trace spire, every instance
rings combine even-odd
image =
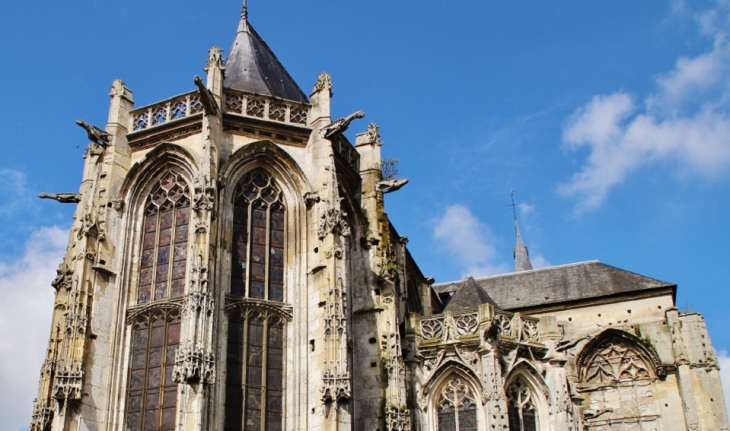
[[[308,103],[307,98],[265,42],[256,32],[248,21],[248,11],[247,0],[244,0],[236,36],[225,65],[226,71],[224,82],[225,88],[281,98],[301,103]]]
[[[533,270],[529,257],[529,253],[527,248],[524,244],[521,237],[517,218],[514,200],[514,190],[511,194],[514,222],[515,223],[516,245],[513,251],[514,261],[515,265],[514,270],[516,272],[529,270]]]
[[[247,0],[244,0],[241,12],[241,17],[239,25],[238,32],[244,32],[248,30],[247,22],[248,14]]]

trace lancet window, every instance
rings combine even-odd
[[[537,417],[536,408],[532,393],[528,385],[521,378],[517,378],[509,385],[507,390],[508,400],[508,405],[509,427],[510,431],[537,431]]]
[[[227,371],[226,384],[225,431],[272,430],[283,430],[284,314],[280,313],[284,296],[284,259],[285,209],[281,191],[269,173],[262,169],[257,169],[245,175],[234,190],[234,204],[231,283],[230,292],[231,298],[242,302],[230,312],[227,348]]]
[[[270,175],[261,168],[246,175],[236,187],[234,195],[233,254],[231,285],[231,295],[234,296],[282,302],[284,293],[283,285],[284,263],[284,231],[285,209],[282,200],[282,194]]]
[[[184,292],[187,261],[188,237],[188,230],[190,218],[190,205],[188,184],[177,174],[170,172],[161,179],[148,198],[144,216],[142,248],[137,296],[137,304],[183,296]]]
[[[126,431],[167,431],[175,429],[177,400],[177,386],[172,377],[175,356],[180,340],[180,312],[176,309],[157,310],[145,315],[137,316],[133,324],[132,343],[127,396]]]
[[[441,391],[437,407],[438,431],[466,431],[477,430],[477,407],[476,398],[473,392],[468,385],[463,382],[460,378],[454,377],[445,385]]]
[[[178,173],[168,172],[156,183],[145,204],[137,295],[137,305],[160,303],[160,307],[154,307],[132,318],[131,352],[127,388],[126,431],[167,431],[175,429],[177,404],[177,386],[172,377],[176,354],[180,341],[180,310],[164,301],[181,297],[184,293],[187,258],[190,202],[188,186]]]
[[[283,321],[280,316],[260,310],[249,310],[245,312],[235,312],[229,321],[227,368],[225,431],[255,430],[282,430],[283,380]]]

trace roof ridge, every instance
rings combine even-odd
[[[612,266],[601,262],[598,260],[590,260],[588,261],[584,261],[566,264],[557,265],[516,272],[512,272],[482,277],[478,278],[474,278],[475,281],[492,279],[502,277],[522,275],[539,271],[544,271],[568,267],[588,264],[595,263],[601,263],[608,266]],[[460,283],[464,280],[455,280],[440,283],[436,283],[432,286],[441,286],[451,284]]]

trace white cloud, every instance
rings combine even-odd
[[[434,237],[442,244],[445,251],[454,256],[466,273],[474,277],[510,272],[510,268],[503,263],[498,263],[498,253],[494,245],[496,240],[489,227],[481,223],[470,211],[466,206],[456,204],[448,207],[445,214],[437,220],[434,229]]]
[[[727,351],[723,350],[719,352],[718,361],[721,369],[720,373],[722,386],[725,398],[726,409],[730,414],[730,357]]]
[[[645,97],[643,105],[637,105],[634,97],[623,92],[596,96],[572,115],[563,130],[563,143],[568,150],[587,148],[589,153],[580,171],[574,174],[569,182],[559,185],[558,191],[565,196],[578,198],[576,213],[592,210],[601,205],[612,188],[622,182],[632,173],[644,167],[661,163],[672,164],[681,174],[691,174],[714,179],[726,173],[730,165],[730,90],[726,85],[730,78],[730,44],[724,29],[729,29],[727,2],[722,2],[717,8],[697,15],[699,33],[712,38],[712,47],[709,51],[693,57],[678,57],[674,68],[656,79],[657,91]]]
[[[14,169],[0,168],[0,187],[4,192],[0,197],[0,216],[6,216],[14,212],[23,204],[28,202],[29,198],[26,186],[26,177],[25,173]]]
[[[32,409],[32,402],[36,395],[39,374],[50,331],[51,314],[54,298],[54,293],[50,283],[54,279],[56,266],[61,262],[68,236],[67,232],[57,227],[37,229],[26,242],[24,256],[12,262],[0,262],[0,387],[4,388],[0,395],[0,430],[14,431],[27,427],[30,421]]]

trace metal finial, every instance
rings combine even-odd
[[[506,206],[511,206],[513,210],[513,214],[514,220],[517,220],[516,213],[516,205],[514,202],[514,190],[511,190],[511,204]]]
[[[241,18],[244,20],[246,20],[248,16],[247,0],[243,0],[243,5],[241,13]]]

